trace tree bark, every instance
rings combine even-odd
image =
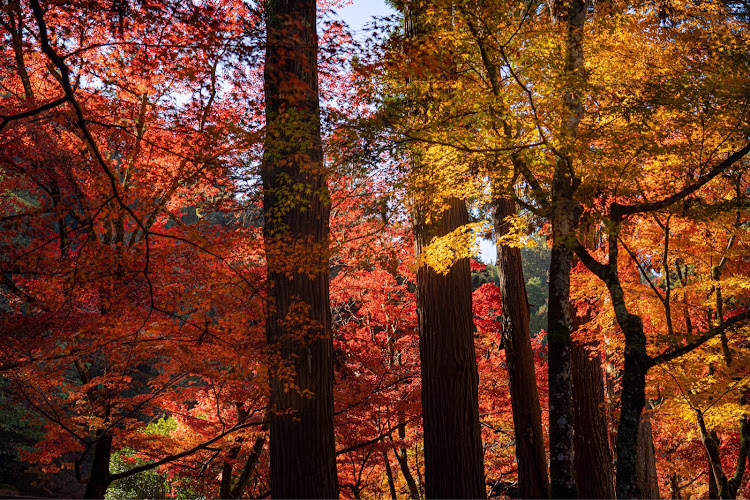
[[[23,14],[20,1],[16,0],[11,0],[6,5],[6,13],[8,17],[8,27],[11,37],[11,45],[13,48],[17,67],[16,70],[17,74],[21,80],[24,90],[24,96],[26,100],[30,100],[34,99],[34,95],[26,65],[23,50],[23,33],[24,29],[23,20]]]
[[[551,253],[548,325],[548,337],[550,469],[551,497],[556,498],[577,498],[574,463],[574,419],[572,399],[571,357],[570,275],[573,252],[569,245],[578,225],[581,210],[574,198],[575,191],[580,181],[575,176],[572,157],[568,154],[558,154],[553,176],[550,205],[553,244]],[[572,80],[568,88],[575,89],[575,80],[582,78],[584,69],[583,42],[583,29],[588,8],[586,0],[572,0],[568,8],[565,53],[564,76]],[[584,110],[578,94],[575,90],[567,90],[562,97],[564,109],[560,127],[560,138],[568,144],[566,149],[570,151],[571,143],[575,141]]]
[[[338,496],[333,425],[333,375],[328,248],[330,204],[323,161],[317,76],[316,2],[312,0],[268,0],[265,6],[267,41],[264,79],[266,103],[266,136],[262,169],[264,200],[264,232],[268,272],[269,296],[266,329],[269,350],[270,416],[270,484],[272,498],[334,498]]]
[[[571,332],[569,292],[572,252],[565,245],[564,240],[568,230],[553,222],[553,232],[556,236],[551,255],[548,324],[549,411],[550,455],[550,477],[552,498],[577,498],[574,470],[574,419],[572,399],[571,351]]]
[[[420,355],[424,442],[425,492],[427,498],[486,498],[484,479],[483,454],[478,406],[478,374],[474,343],[470,269],[469,258],[463,258],[453,264],[446,274],[440,274],[425,264],[417,269],[417,311],[420,337],[419,341]],[[445,199],[448,208],[441,213],[432,213],[429,221],[426,215],[432,211],[430,206],[416,207],[413,217],[417,258],[434,238],[443,236],[469,223],[466,201],[456,198]],[[409,1],[404,4],[405,33],[407,37],[418,40],[428,29],[422,19],[422,2]],[[412,171],[420,168],[419,154],[412,154]]]
[[[719,499],[719,494],[713,467],[711,459],[707,451],[708,471],[707,477],[708,487],[708,498],[712,500]]]
[[[576,247],[579,256],[585,265],[601,279],[607,286],[617,322],[623,332],[625,341],[624,364],[621,381],[621,409],[618,427],[616,452],[617,456],[616,493],[618,499],[638,498],[637,468],[638,440],[641,414],[645,404],[645,379],[647,371],[654,364],[654,360],[648,356],[646,349],[646,339],[641,318],[629,312],[626,305],[624,294],[618,274],[618,226],[622,220],[620,214],[613,214],[614,227],[609,228],[608,243],[609,262],[604,265],[595,260],[580,244]]]
[[[484,482],[483,455],[478,408],[478,375],[473,334],[473,321],[469,259],[459,259],[444,276],[424,264],[417,270],[417,306],[420,340],[426,493],[427,498],[481,498],[486,496]],[[468,215],[465,202],[456,198],[448,200],[449,208],[435,221],[429,224],[422,222],[415,225],[417,254],[435,237],[442,236],[468,223]]]
[[[390,463],[387,450],[383,450],[383,458],[386,471],[387,479],[389,488],[389,492],[391,496],[391,498],[395,500],[397,495],[394,481],[394,477]]]
[[[520,248],[497,244],[497,266],[499,274],[502,303],[502,315],[503,343],[509,380],[516,444],[515,448],[518,465],[518,482],[522,498],[549,498],[549,484],[534,359],[529,328],[529,307],[522,265]],[[516,206],[514,201],[507,198],[497,197],[493,200],[494,208],[493,214],[495,231],[498,238],[508,233],[509,229],[505,217],[516,215]]]
[[[103,499],[109,486],[112,481],[109,468],[111,456],[112,438],[110,434],[99,435],[95,445],[91,472],[85,487],[84,498],[91,499]]]
[[[231,447],[227,454],[227,460],[224,461],[222,468],[222,472],[219,497],[221,499],[227,499],[231,498],[232,473],[234,468],[233,463],[241,450],[242,442],[242,438],[234,439],[236,444]]]
[[[646,339],[641,318],[633,314],[625,313],[625,318],[617,320],[625,335],[625,341],[626,345],[622,378],[621,414],[618,428],[617,443],[617,462],[616,493],[618,499],[633,498],[640,498],[637,479],[638,440],[641,414],[645,404],[645,378],[647,371],[650,367],[650,362],[646,350]],[[618,285],[619,292],[622,299],[622,290]],[[624,310],[624,298],[620,307]],[[613,305],[616,298],[613,296]]]
[[[639,430],[638,445],[637,472],[636,476],[638,485],[639,498],[646,499],[656,499],[660,498],[653,440],[652,428],[649,413],[642,413]]]
[[[672,474],[669,479],[670,483],[670,498],[677,500],[682,500],[680,485],[679,487],[679,478],[677,474]]]
[[[593,357],[588,345],[574,341],[572,345],[572,366],[575,434],[576,480],[579,498],[615,498],[613,461],[608,434],[608,423],[603,371],[597,343],[593,344]]]
[[[750,445],[750,417],[743,416],[740,421],[740,447],[733,476],[730,478],[725,475],[721,462],[719,437],[716,432],[707,430],[702,413],[696,409],[697,420],[702,442],[706,451],[709,463],[709,498],[733,499],[737,497],[742,481],[747,462]]]
[[[229,498],[233,499],[242,498],[244,491],[248,484],[257,465],[261,453],[265,444],[266,439],[266,435],[264,434],[257,437],[254,444],[241,472],[228,491],[226,497],[220,497],[223,498]],[[262,431],[266,430],[268,426],[263,426]]]

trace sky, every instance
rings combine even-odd
[[[357,35],[364,35],[364,29],[367,24],[372,22],[374,16],[379,17],[392,15],[396,12],[390,7],[386,5],[385,0],[354,0],[352,4],[339,10],[338,14],[343,21],[347,23],[351,30]],[[494,244],[488,240],[481,238],[479,239],[480,253],[480,259],[487,263],[494,263],[496,258],[496,250]]]
[[[343,8],[338,11],[339,16],[348,24],[350,28],[356,32],[361,32],[364,28],[366,24],[372,22],[373,15],[379,17],[393,15],[395,12],[391,7],[387,6],[384,0],[354,0],[352,4]]]

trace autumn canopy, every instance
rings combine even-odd
[[[737,498],[750,496],[750,106],[750,5],[744,0],[397,0],[364,30],[351,30],[336,13],[348,0],[0,0],[0,497],[123,498]]]

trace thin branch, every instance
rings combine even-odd
[[[654,284],[648,275],[640,262],[637,257],[634,253],[625,243],[619,236],[618,239],[635,264],[636,264],[640,272],[645,278],[650,287],[654,292],[662,303],[666,306],[666,302],[664,298],[659,290]]]
[[[111,480],[113,481],[129,477],[135,474],[156,468],[162,465],[175,461],[193,454],[199,451],[207,448],[212,444],[237,431],[254,426],[265,425],[266,421],[259,421],[261,422],[241,423],[237,424],[207,441],[182,452],[167,456],[160,460],[125,471],[110,476]]]
[[[610,278],[611,266],[610,264],[603,264],[593,257],[585,247],[576,239],[573,249],[578,257],[588,269],[607,284]]]
[[[4,129],[6,125],[12,121],[30,117],[59,106],[70,100],[67,95],[53,101],[31,110],[12,115],[0,115],[0,132]]]
[[[689,185],[678,192],[668,197],[658,201],[647,203],[643,203],[632,205],[622,205],[616,202],[611,204],[611,213],[614,221],[620,221],[624,217],[632,214],[657,211],[668,207],[684,199],[697,191],[713,179],[722,173],[749,153],[750,153],[750,142],[747,145],[732,154],[693,184]]]
[[[651,357],[649,365],[654,366],[669,361],[673,360],[690,352],[701,346],[706,342],[711,339],[726,332],[732,328],[737,326],[750,319],[750,309],[729,319],[720,325],[709,330],[702,335],[695,341],[684,346],[673,349],[655,357]]]
[[[410,419],[391,428],[385,432],[374,438],[361,443],[356,444],[336,451],[336,456],[337,456],[357,450],[367,446],[370,446],[377,443],[387,437],[391,435],[394,431],[399,429],[402,425],[411,421]]]

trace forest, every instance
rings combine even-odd
[[[0,497],[29,498],[747,498],[750,494],[750,139],[750,3],[746,0],[391,0],[391,10],[355,31],[336,13],[353,0],[0,0],[0,437]]]

